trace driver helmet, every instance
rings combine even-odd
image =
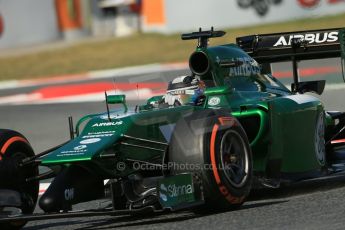
[[[164,99],[166,103],[170,106],[174,106],[190,104],[194,105],[197,104],[199,97],[202,96],[205,88],[205,83],[195,77],[191,76],[180,76],[176,78],[173,81],[169,82],[167,92]]]

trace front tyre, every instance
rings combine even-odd
[[[5,191],[11,191],[20,194],[21,203],[20,207],[0,207],[0,215],[17,214],[32,214],[35,208],[38,196],[39,185],[38,181],[27,182],[26,179],[38,175],[38,167],[34,165],[31,165],[20,167],[19,164],[24,158],[34,156],[34,152],[26,138],[18,132],[10,130],[0,129],[0,190]],[[17,221],[19,222],[0,223],[0,229],[3,230],[11,229],[10,230],[22,228],[26,223],[25,221]]]
[[[202,178],[205,201],[205,206],[201,208],[208,211],[233,209],[240,206],[248,195],[250,191],[252,182],[252,156],[251,151],[247,137],[241,125],[236,118],[232,117],[229,112],[209,110],[194,113],[181,119],[176,125],[171,141],[169,152],[169,160],[175,167],[170,171],[174,175],[182,173],[198,173]]]

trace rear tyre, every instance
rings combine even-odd
[[[4,189],[18,192],[20,194],[21,202],[21,207],[0,207],[0,216],[6,212],[6,214],[12,214],[10,212],[26,214],[32,214],[35,208],[38,196],[39,185],[39,181],[26,182],[26,179],[38,175],[38,167],[34,165],[19,167],[19,163],[23,159],[34,155],[34,152],[26,138],[18,132],[10,130],[0,129],[0,189]],[[10,229],[10,230],[22,228],[26,223],[25,221],[17,221],[19,222],[0,223],[0,230]]]
[[[208,110],[194,113],[181,119],[176,125],[171,141],[169,152],[169,160],[174,167],[170,173],[174,175],[182,173],[197,173],[202,179],[205,201],[205,205],[195,211],[219,211],[231,209],[241,206],[250,192],[252,181],[252,156],[247,137],[242,127],[236,118],[232,117],[229,112]]]

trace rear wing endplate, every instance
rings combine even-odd
[[[337,57],[342,57],[345,61],[345,28],[341,29],[330,29],[307,31],[268,34],[254,35],[239,37],[236,40],[237,44],[246,52],[257,61],[260,63],[269,63],[295,60],[298,61],[302,60],[319,59]]]

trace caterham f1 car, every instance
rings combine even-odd
[[[339,173],[345,170],[345,112],[325,111],[323,104],[312,93],[321,94],[325,86],[325,80],[301,82],[298,75],[298,62],[304,60],[339,57],[343,68],[345,57],[345,29],[336,29],[255,35],[236,38],[237,43],[208,47],[209,39],[222,36],[226,33],[212,30],[200,31],[182,35],[183,40],[198,39],[196,51],[189,58],[190,76],[177,76],[169,85],[165,95],[152,97],[144,104],[132,109],[127,108],[125,95],[105,95],[107,111],[103,113],[87,115],[79,120],[74,127],[72,117],[69,122],[71,140],[38,154],[34,153],[27,139],[17,131],[0,129],[0,229],[20,229],[27,221],[54,218],[105,215],[153,214],[162,212],[189,209],[197,212],[234,209],[241,206],[252,189],[266,187],[277,188],[282,185]],[[291,61],[293,65],[293,82],[290,90],[272,75],[271,62]],[[73,204],[108,198],[111,205],[100,209],[72,211]],[[38,199],[39,180],[54,178],[46,192]],[[37,202],[44,213],[33,213]],[[38,171],[38,166],[48,167],[49,171],[43,173]],[[113,110],[108,107],[123,106],[123,110]]]

